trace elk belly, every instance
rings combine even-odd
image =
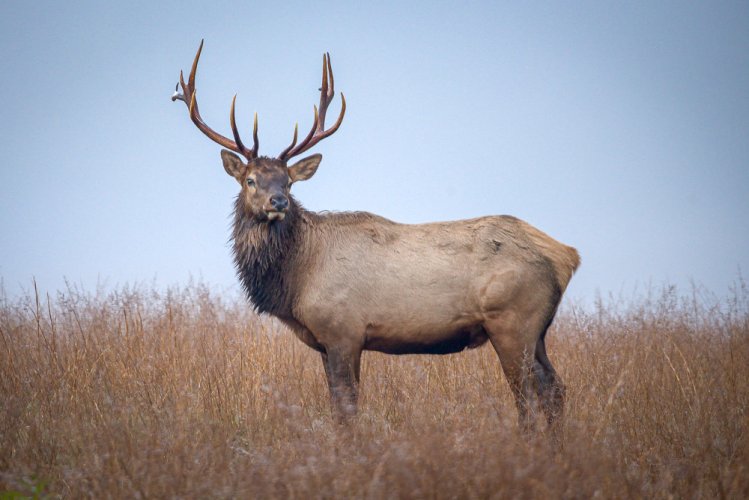
[[[488,339],[487,333],[481,325],[475,325],[454,331],[410,332],[383,332],[380,326],[373,324],[367,326],[364,349],[391,354],[449,354],[459,352],[469,348],[474,348],[483,345]]]

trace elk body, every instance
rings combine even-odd
[[[292,144],[275,158],[258,156],[257,114],[255,118],[252,150],[244,145],[237,130],[232,102],[230,120],[234,141],[220,135],[203,123],[196,103],[194,82],[202,41],[186,84],[180,74],[181,93],[175,92],[173,99],[186,102],[191,120],[204,134],[227,149],[221,151],[224,168],[242,186],[234,207],[233,251],[236,270],[249,299],[259,312],[269,313],[284,322],[305,344],[321,353],[334,412],[342,421],[356,413],[362,350],[371,350],[394,354],[448,354],[479,346],[490,340],[516,399],[521,425],[528,430],[534,425],[534,410],[538,402],[550,425],[563,414],[564,387],[547,356],[544,339],[566,287],[580,260],[575,249],[558,242],[522,220],[509,216],[491,216],[459,221],[414,225],[400,224],[369,213],[317,213],[304,210],[290,194],[292,183],[309,179],[317,170],[322,155],[311,155],[289,166],[289,159],[304,152],[339,128],[346,110],[345,98],[336,124],[325,130],[325,114],[335,92],[329,56],[324,56],[320,106],[315,108],[313,125],[308,135],[297,145],[297,129]],[[231,151],[244,155],[246,162]]]

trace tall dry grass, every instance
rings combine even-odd
[[[731,301],[719,303],[696,292],[684,299],[671,289],[624,302],[608,301],[586,309],[567,306],[548,336],[550,356],[569,388],[563,448],[555,452],[543,438],[529,443],[517,435],[515,407],[491,347],[449,356],[389,356],[365,353],[359,418],[348,433],[332,424],[320,358],[272,320],[255,316],[244,301],[213,292],[202,284],[161,292],[147,287],[90,293],[71,288],[50,297],[33,293],[20,298],[0,297],[0,491],[29,494],[34,490],[68,498],[341,497],[523,498],[554,497],[628,497],[744,498],[749,497],[749,292],[741,285]]]

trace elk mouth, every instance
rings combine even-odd
[[[276,221],[276,220],[280,221],[284,219],[287,212],[283,211],[279,211],[271,210],[273,211],[268,211],[266,212],[266,216],[269,221]]]

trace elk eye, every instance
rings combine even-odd
[[[251,187],[254,187],[255,185],[255,181],[253,179],[249,178],[247,180],[247,185]]]

